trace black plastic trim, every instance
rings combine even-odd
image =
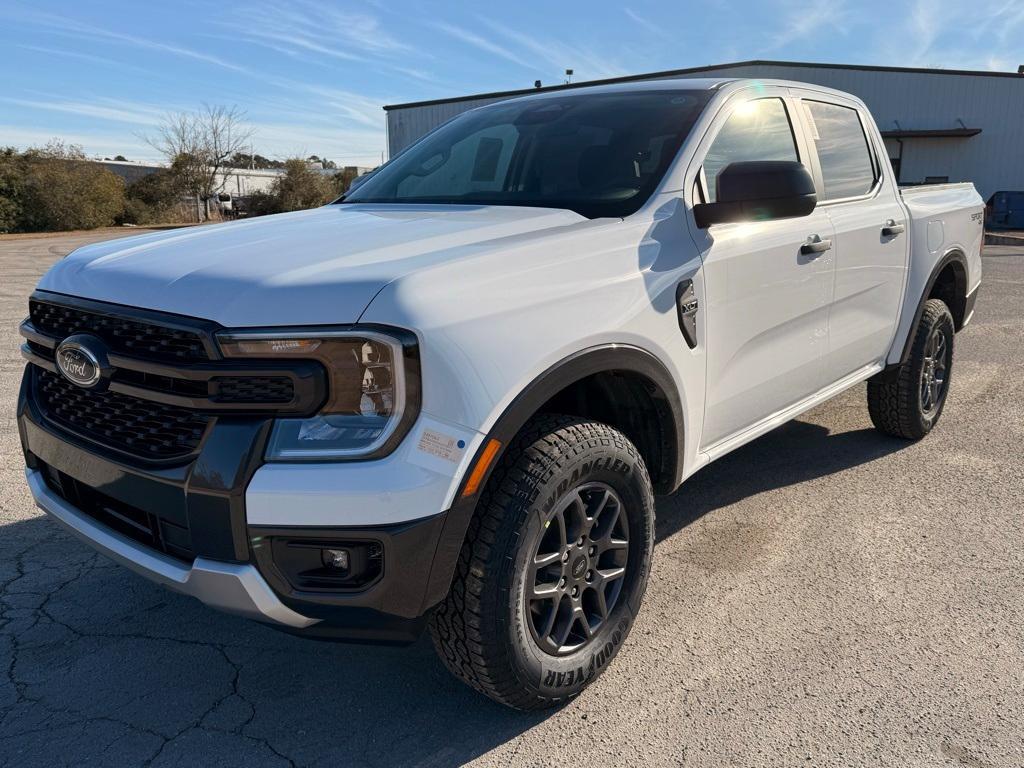
[[[663,460],[662,479],[654,485],[657,493],[666,494],[675,490],[683,471],[684,441],[684,423],[682,402],[670,373],[654,355],[638,347],[626,345],[608,344],[583,350],[556,363],[539,376],[519,394],[501,415],[469,465],[474,468],[490,438],[501,441],[501,450],[491,463],[480,484],[483,488],[511,440],[545,403],[568,386],[596,373],[619,371],[639,374],[654,383],[660,400],[663,421],[673,424],[673,439],[662,447]],[[437,604],[447,594],[466,532],[476,508],[478,494],[462,496],[468,473],[461,480],[455,502],[447,513],[434,556],[425,601],[427,608]]]
[[[36,289],[30,297],[30,301],[36,301],[79,309],[87,312],[134,320],[193,333],[199,337],[209,360],[222,359],[212,336],[220,327],[216,322],[160,311],[151,310],[121,304],[92,300],[55,292]]]
[[[195,555],[232,562],[249,561],[248,539],[245,524],[244,493],[252,476],[260,465],[272,419],[248,417],[222,417],[213,419],[196,456],[187,462],[141,464],[135,457],[124,457],[47,424],[30,394],[33,380],[32,366],[27,364],[18,400],[17,421],[26,464],[31,468],[48,465],[124,504],[149,511],[172,520],[186,519],[192,536]]]
[[[109,352],[107,357],[114,373],[109,385],[110,391],[142,399],[204,412],[232,412],[240,414],[257,414],[270,413],[297,417],[314,415],[327,398],[326,372],[318,362],[299,360],[287,362],[261,361],[257,364],[224,360],[208,363],[178,365],[133,357]],[[287,377],[292,383],[294,393],[291,402],[219,402],[215,396],[194,397],[118,381],[117,374],[121,369],[161,377],[205,384],[209,393],[212,379],[227,377]],[[55,348],[60,339],[41,332],[26,319],[18,330],[28,341],[50,349]],[[53,359],[44,355],[27,343],[21,346],[21,354],[29,362],[54,373],[59,373]],[[135,320],[135,315],[125,315],[119,316]]]
[[[348,527],[323,527],[317,526],[285,527],[250,525],[248,529],[249,541],[254,559],[261,573],[278,596],[284,603],[301,614],[336,624],[347,624],[351,610],[357,608],[405,619],[416,619],[434,604],[425,599],[437,545],[448,515],[443,512],[429,517],[391,525]],[[383,546],[383,570],[381,576],[367,586],[360,588],[340,588],[336,590],[297,590],[274,562],[271,543],[276,537],[292,540],[307,539],[313,541],[377,541]]]
[[[924,305],[931,293],[937,279],[941,272],[951,263],[956,263],[960,265],[963,271],[962,286],[958,278],[957,293],[962,296],[966,296],[966,277],[968,273],[967,259],[961,251],[954,249],[945,254],[934,267],[921,295],[903,347],[899,363],[889,365],[886,369],[891,369],[903,364],[909,359],[913,343],[914,331],[918,325],[924,310]],[[965,312],[964,317],[969,316]],[[956,330],[960,330],[959,326]]]
[[[963,325],[967,324],[971,318],[974,311],[980,287],[980,284],[971,292],[966,295],[965,299],[964,318]]]

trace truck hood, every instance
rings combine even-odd
[[[459,206],[383,206],[346,204],[219,225],[186,228],[84,246],[53,266],[40,283],[39,289],[102,301],[210,319],[228,327],[353,323],[385,285],[401,276],[439,262],[468,257],[503,244],[511,245],[538,233],[589,221],[570,211],[521,207]]]

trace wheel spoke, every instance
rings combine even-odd
[[[599,586],[594,588],[593,590],[596,596],[597,605],[600,615],[603,620],[608,618],[608,608],[605,591],[605,586],[603,583]]]
[[[536,569],[541,569],[557,563],[561,558],[561,551],[556,551],[545,554],[538,554],[534,559],[534,565]]]
[[[600,579],[601,584],[604,585],[623,577],[625,573],[625,567],[608,568],[596,571]]]
[[[537,630],[537,634],[542,641],[549,638],[560,610],[561,601],[556,600],[551,607],[542,627]]]
[[[559,596],[560,590],[557,582],[551,583],[535,584],[531,590],[531,597],[535,600],[541,601],[555,598]]]
[[[560,648],[565,645],[575,621],[575,613],[570,613],[569,617],[564,621],[552,638],[556,645]]]
[[[564,550],[567,545],[567,536],[566,523],[564,515],[564,510],[555,516],[557,522],[559,535],[560,549]]]
[[[589,640],[593,634],[592,629],[586,616],[581,609],[576,616],[576,623],[578,623],[583,630],[583,634],[586,640]]]

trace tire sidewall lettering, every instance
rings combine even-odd
[[[584,662],[576,661],[563,667],[553,664],[542,666],[540,683],[541,687],[549,690],[574,689],[585,685],[602,671],[616,655],[628,632],[631,622],[631,617],[627,615],[620,618],[616,623],[607,640],[598,647],[589,651],[589,658]]]

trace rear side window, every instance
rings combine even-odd
[[[799,161],[791,125],[783,101],[774,97],[746,102],[737,107],[730,116],[710,147],[703,164],[708,202],[715,202],[717,198],[717,176],[724,168],[733,162],[783,160]]]
[[[876,176],[871,154],[864,130],[856,110],[838,105],[813,101],[803,101],[817,151],[824,183],[823,200],[833,200],[866,195],[874,185]]]

